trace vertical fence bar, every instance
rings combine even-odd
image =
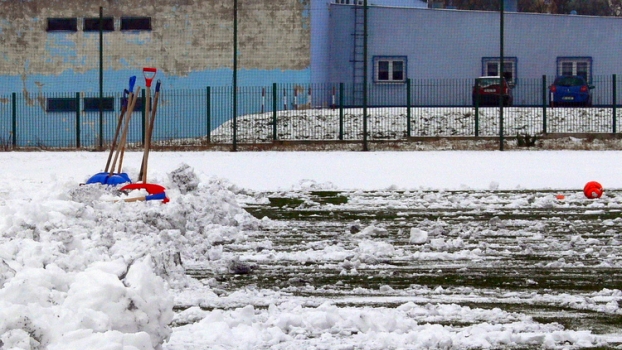
[[[411,78],[407,79],[407,84],[406,88],[407,92],[407,122],[406,129],[407,137],[411,137],[411,108],[412,104],[411,97]]]
[[[80,93],[76,92],[75,96],[76,114],[76,148],[81,148],[80,131]]]
[[[617,103],[616,99],[617,91],[617,81],[616,83],[617,75],[613,73],[612,78],[612,121],[613,125],[612,126],[612,130],[613,134],[616,134],[617,130],[617,114],[616,116],[617,110]]]
[[[344,83],[339,83],[339,140],[343,140],[344,128]]]
[[[99,110],[99,150],[103,150],[103,8],[101,5],[99,8],[99,106],[98,104]]]
[[[237,59],[238,59],[237,53],[238,43],[238,1],[234,0],[233,17],[234,15],[233,24],[233,90],[232,100],[233,120],[233,141],[232,150],[233,152],[237,151],[237,106],[238,90],[237,92],[238,77],[237,73],[238,67],[237,68],[238,63]]]
[[[363,119],[363,151],[369,151],[368,140],[368,96],[368,63],[367,59],[368,55],[368,0],[363,0],[364,12],[363,35],[364,38],[363,43]]]
[[[212,117],[211,112],[211,87],[207,85],[206,90],[206,139],[207,143],[211,143],[211,121]]]
[[[17,132],[16,128],[17,122],[16,124],[17,114],[17,107],[16,94],[14,91],[12,94],[12,143],[13,149],[15,149],[17,144]]]
[[[542,133],[545,134],[547,133],[547,117],[546,113],[547,107],[547,92],[546,79],[546,75],[542,75],[542,102],[543,118]]]
[[[297,96],[298,91],[297,86],[294,86],[293,89],[293,109],[296,110],[298,109],[298,105]]]
[[[277,83],[273,83],[272,94],[272,118],[273,126],[272,124],[273,132],[273,141],[277,141],[277,94],[278,96],[277,89]]]
[[[265,87],[262,87],[261,90],[261,107],[260,112],[262,115],[265,111]]]
[[[480,83],[479,79],[476,79],[475,86],[475,133],[475,137],[479,137],[479,115],[480,95]]]
[[[499,110],[500,141],[500,151],[504,151],[504,104],[502,95],[505,89],[504,78],[505,78],[504,73],[504,0],[499,1],[500,5],[500,54],[499,73],[500,77]]]

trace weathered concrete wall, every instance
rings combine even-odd
[[[217,69],[231,69],[233,65],[233,0],[139,0],[133,1],[35,0],[3,1],[0,10],[0,76],[20,76],[24,78],[33,75],[59,75],[67,72],[82,73],[99,68],[99,32],[82,32],[82,17],[99,17],[99,7],[104,6],[104,17],[115,17],[115,32],[104,32],[104,65],[106,70],[125,70],[153,66],[170,76],[184,77],[191,73]],[[310,67],[310,20],[308,8],[310,0],[238,0],[238,68],[250,70],[304,70]],[[119,31],[121,16],[149,16],[152,20],[152,31],[124,32]],[[47,20],[51,17],[78,17],[78,31],[73,33],[62,32],[46,32]]]

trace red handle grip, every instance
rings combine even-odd
[[[143,70],[143,74],[145,78],[147,87],[151,87],[152,80],[153,80],[156,74],[157,70],[156,68],[150,67],[144,67]]]

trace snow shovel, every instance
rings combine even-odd
[[[148,124],[149,126],[146,135],[145,145],[145,149],[138,178],[144,183],[146,183],[146,172],[151,144],[151,141],[154,127],[155,117],[157,110],[160,92],[161,82],[159,79],[156,84],[153,108],[151,112],[150,120]]]
[[[122,105],[121,112],[119,116],[111,147],[104,171],[94,175],[85,183],[89,184],[98,183],[112,185],[117,185],[121,183],[132,182],[127,173],[111,174],[110,164],[118,143],[119,133],[122,126],[125,115],[128,109],[128,98],[129,92],[128,90],[124,90],[122,101]],[[130,79],[130,88],[134,88],[135,76]]]
[[[127,114],[126,120],[123,129],[117,150],[113,159],[112,164],[109,170],[109,176],[114,177],[114,172],[117,165],[117,161],[119,161],[117,171],[117,175],[123,174],[121,172],[124,152],[126,144],[127,136],[128,131],[131,120],[132,114],[134,110],[138,96],[138,91],[140,91],[140,87],[136,88],[137,93],[130,92],[129,96]],[[133,83],[135,80],[135,78],[130,80],[130,87],[133,88]],[[130,181],[125,181],[121,182],[117,182],[117,184],[127,182],[132,182]],[[126,178],[129,180],[129,177]]]
[[[146,131],[143,157],[141,167],[141,171],[139,176],[141,183],[134,183],[124,186],[119,190],[123,191],[127,191],[139,189],[145,189],[150,195],[140,197],[130,198],[123,200],[128,202],[133,201],[139,201],[160,200],[164,203],[170,202],[166,195],[165,188],[160,185],[147,183],[147,171],[148,155],[150,147],[151,137],[153,130],[153,124],[157,107],[157,102],[159,97],[160,81],[158,81],[156,85],[156,93],[153,112],[145,113],[145,119]],[[156,68],[144,68],[143,72],[145,76],[147,93],[146,111],[149,111],[151,91],[151,83],[157,71]]]

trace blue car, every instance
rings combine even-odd
[[[589,85],[582,76],[559,76],[549,88],[550,92],[550,107],[563,106],[581,106],[588,107],[592,106],[592,95],[591,90],[594,89],[594,85]]]

